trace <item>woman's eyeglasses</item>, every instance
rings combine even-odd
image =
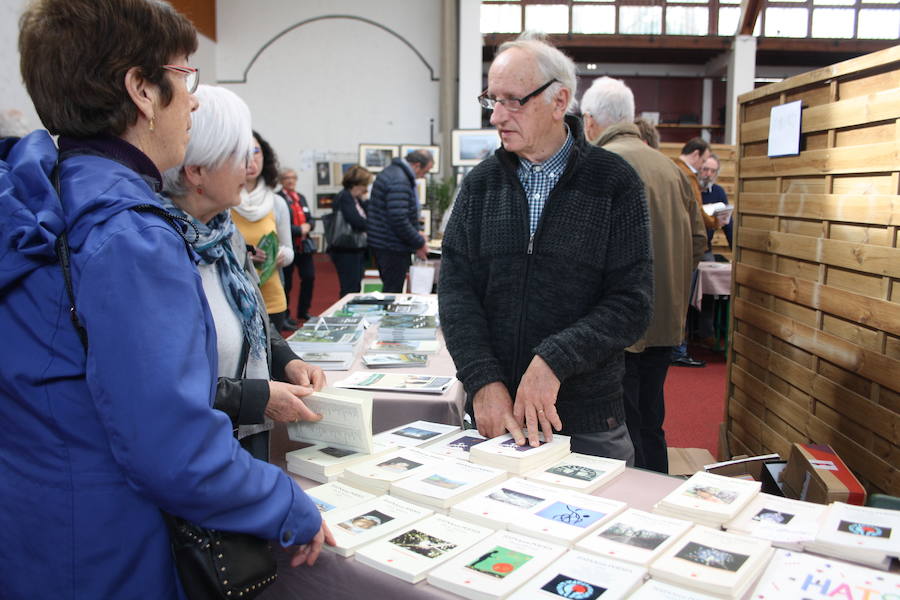
[[[182,74],[184,78],[185,85],[189,93],[193,94],[196,90],[199,84],[199,72],[197,68],[177,65],[163,65],[163,68],[167,70]]]

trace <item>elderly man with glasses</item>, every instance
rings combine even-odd
[[[499,133],[503,146],[465,177],[444,235],[439,288],[441,321],[447,345],[468,395],[467,410],[481,433],[491,438],[510,431],[518,444],[539,445],[539,434],[550,441],[554,430],[570,436],[572,451],[633,461],[634,451],[625,423],[622,389],[625,348],[639,339],[649,323],[653,290],[648,213],[641,180],[630,166],[618,156],[586,143],[580,119],[566,113],[574,107],[575,69],[571,59],[539,39],[520,38],[502,45],[488,72],[488,88],[479,99]]]

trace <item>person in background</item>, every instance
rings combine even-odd
[[[640,139],[653,149],[659,149],[660,145],[660,138],[658,130],[652,123],[643,118],[636,118],[633,122],[637,128]]]
[[[308,235],[314,227],[314,220],[305,197],[296,190],[298,175],[293,169],[283,169],[280,175],[282,189],[277,193],[284,199],[290,215],[290,226],[293,243],[294,261],[286,265],[283,270],[285,296],[289,305],[295,268],[300,279],[300,285],[297,309],[297,319],[308,320],[311,316],[309,312],[313,295],[316,273],[313,259],[316,248],[315,242]],[[289,327],[295,329],[300,325],[287,315],[286,322]]]
[[[250,109],[236,94],[224,88],[201,85],[195,94],[201,105],[192,118],[192,133],[183,164],[165,171],[163,204],[169,212],[192,223],[199,233],[191,242],[200,259],[198,268],[216,328],[219,380],[214,407],[228,413],[242,446],[256,458],[268,461],[271,422],[314,421],[320,419],[300,399],[325,386],[325,374],[320,368],[301,361],[278,332],[270,328],[256,273],[246,252],[244,240],[233,224],[229,209],[240,203],[251,141]]]
[[[395,158],[376,178],[372,190],[368,207],[368,246],[373,251],[385,292],[401,292],[410,266],[410,255],[414,253],[419,259],[427,259],[427,244],[419,229],[420,205],[416,189],[416,179],[424,177],[433,165],[433,158],[428,151],[418,150],[409,153],[405,158]]]
[[[342,189],[335,199],[333,210],[341,212],[344,219],[355,232],[366,232],[367,228],[366,202],[365,197],[373,179],[373,174],[362,166],[354,165],[345,172],[342,182]],[[361,282],[364,275],[366,246],[364,238],[363,243],[357,248],[330,246],[328,252],[335,266],[340,281],[340,297],[350,293],[360,292]]]
[[[501,46],[488,72],[488,87],[479,98],[499,133],[503,146],[468,173],[463,181],[443,239],[439,289],[440,318],[447,346],[468,395],[466,408],[482,435],[493,437],[510,432],[518,444],[538,445],[540,432],[549,440],[554,429],[571,437],[571,450],[577,452],[621,459],[633,464],[634,450],[625,423],[622,387],[625,348],[639,340],[650,321],[653,289],[649,218],[641,180],[621,157],[586,143],[579,118],[566,113],[574,106],[575,64],[555,47],[526,35]]]
[[[241,203],[232,209],[232,218],[238,230],[249,245],[251,259],[259,269],[265,265],[268,255],[265,249],[259,247],[263,237],[274,233],[277,240],[277,254],[273,270],[261,273],[261,288],[268,315],[278,331],[297,329],[287,323],[287,301],[278,268],[293,263],[294,253],[290,229],[290,218],[286,204],[275,193],[273,189],[277,182],[278,174],[277,159],[271,146],[254,130],[250,161],[247,169],[245,189],[241,191]]]
[[[635,466],[668,474],[667,444],[663,427],[665,418],[664,386],[673,347],[682,341],[684,320],[691,290],[691,276],[706,248],[705,231],[689,180],[668,158],[642,141],[638,127],[634,123],[634,95],[622,81],[599,76],[580,100],[586,137],[592,143],[621,156],[633,167],[643,182],[649,209],[653,256],[654,300],[650,325],[640,340],[626,349],[623,384],[627,428],[635,448]]]
[[[216,330],[189,246],[192,229],[163,210],[157,195],[162,171],[182,164],[189,139],[198,73],[187,61],[199,43],[192,24],[167,3],[154,0],[35,0],[25,6],[18,26],[21,75],[45,130],[0,142],[0,327],[0,417],[6,425],[0,440],[0,597],[14,599],[184,599],[162,510],[201,525],[274,539],[284,547],[299,545],[292,564],[313,563],[329,535],[313,503],[282,469],[254,459],[234,439],[228,416],[212,408],[217,382]],[[57,249],[70,251],[65,266],[57,259]],[[59,151],[50,135],[58,135]]]
[[[700,170],[699,184],[701,189],[701,197],[704,205],[718,203],[729,204],[727,194],[724,189],[716,183],[720,168],[720,162],[718,158],[715,154],[710,154],[701,167]],[[730,249],[733,247],[732,230],[732,223],[730,219],[722,228],[727,240]],[[711,250],[711,241],[716,229],[707,229],[708,240]]]

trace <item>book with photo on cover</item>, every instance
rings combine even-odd
[[[312,411],[322,416],[321,420],[313,422],[307,421],[297,421],[286,424],[290,440],[314,443],[322,443],[332,446],[370,454],[373,448],[372,433],[372,413],[373,397],[371,393],[327,387],[303,398],[304,404]]]
[[[380,496],[372,500],[342,509],[321,514],[336,539],[336,546],[324,545],[324,547],[342,556],[351,556],[361,546],[394,533],[431,515],[433,511],[389,496]]]
[[[593,532],[625,509],[627,503],[597,496],[560,489],[551,501],[534,507],[510,522],[507,529],[568,546],[573,545],[576,541]]]
[[[500,469],[474,464],[464,460],[448,458],[415,475],[390,483],[390,494],[432,508],[441,510],[507,478],[507,473]]]
[[[759,493],[761,486],[760,482],[717,475],[700,471],[693,475],[671,493],[667,495],[654,506],[653,512],[667,516],[690,520],[709,527],[717,528],[738,515]]]
[[[758,538],[770,540],[774,546],[802,551],[805,543],[814,540],[827,507],[824,505],[760,493],[746,508],[724,526],[729,532],[750,535]]]
[[[335,370],[348,370],[352,367],[355,356],[352,352],[304,352],[297,354],[302,361],[318,366],[324,370],[328,371]]]
[[[334,384],[334,387],[376,391],[407,392],[439,395],[445,393],[456,381],[455,377],[423,374],[404,374],[355,371],[351,373],[344,379]]]
[[[578,551],[569,551],[511,595],[509,600],[533,600],[565,598],[583,600],[621,600],[628,597],[642,582],[648,570],[641,566],[625,563]]]
[[[534,511],[538,511],[568,497],[572,493],[556,487],[514,477],[479,492],[453,505],[450,510],[450,515],[498,529],[507,529],[509,524]]]
[[[625,461],[576,453],[572,453],[554,464],[531,471],[524,474],[525,478],[575,490],[586,493],[591,493],[614,478],[625,470],[626,465]]]
[[[340,476],[340,481],[357,488],[377,494],[387,493],[391,483],[410,476],[421,474],[433,467],[435,463],[442,462],[447,459],[429,453],[417,448],[401,448],[393,447],[392,451],[370,460],[352,465],[343,471]]]
[[[653,578],[728,598],[741,598],[761,573],[772,555],[773,551],[768,541],[729,533],[702,526],[694,526],[650,565],[650,573]]]
[[[493,534],[430,572],[426,578],[429,584],[472,600],[500,600],[507,597],[549,565],[565,552],[565,547],[526,536],[504,531]]]
[[[512,435],[508,433],[491,439],[472,448],[469,459],[473,462],[504,469],[513,474],[520,475],[555,462],[567,456],[570,452],[570,437],[559,434],[553,434],[551,442],[545,442],[543,432],[539,434],[540,445],[536,447],[529,446],[527,439],[527,431],[522,431],[526,438],[524,445],[518,445]]]
[[[423,367],[427,365],[428,357],[426,354],[413,353],[367,353],[362,355],[362,363],[369,368],[388,368],[411,367]]]
[[[900,511],[880,508],[853,505],[839,502],[834,502],[827,507],[815,540],[804,545],[806,550],[841,558],[881,569],[889,568],[891,558],[900,556]]]
[[[643,584],[628,600],[719,600],[718,597],[687,588],[656,580],[650,579]]]
[[[361,547],[355,556],[356,560],[411,583],[416,583],[424,579],[428,572],[495,532],[491,529],[440,514],[435,514],[401,530],[392,535]]]
[[[369,353],[404,353],[433,354],[439,351],[439,343],[435,340],[416,340],[394,341],[374,340],[368,350]]]
[[[360,329],[349,327],[341,328],[299,329],[288,337],[287,341],[292,350],[298,354],[306,352],[354,352],[362,341],[364,332]]]
[[[458,426],[432,422],[422,420],[418,420],[377,434],[373,438],[375,442],[399,447],[423,446],[443,440],[458,433],[460,429]]]
[[[647,566],[694,526],[692,522],[658,515],[632,508],[621,513],[590,534],[576,543],[576,548],[620,560]]]
[[[467,460],[469,459],[469,454],[472,447],[487,440],[487,438],[478,433],[477,429],[469,429],[453,434],[446,438],[437,439],[426,443],[423,447],[434,454]]]
[[[386,453],[394,449],[389,446],[375,446],[370,454],[335,447],[324,444],[314,444],[303,448],[286,453],[285,457],[288,471],[295,474],[323,483],[332,481],[337,478],[344,469],[351,465],[368,460]]]
[[[900,574],[887,573],[829,558],[780,549],[776,552],[752,593],[753,600],[833,600],[837,599],[858,600],[885,600],[900,597]]]
[[[335,481],[305,489],[307,496],[314,502],[320,513],[330,512],[331,510],[341,509],[374,499],[376,496],[369,493]]]

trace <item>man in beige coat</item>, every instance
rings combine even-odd
[[[706,232],[690,181],[671,160],[642,141],[634,123],[634,99],[631,90],[619,80],[603,77],[596,79],[580,101],[586,137],[590,142],[622,156],[643,179],[650,216],[650,230],[653,248],[654,299],[652,320],[642,339],[626,350],[626,372],[623,382],[627,426],[635,447],[635,466],[668,473],[667,450],[663,425],[665,414],[663,388],[672,350],[683,339],[683,325],[689,299],[692,272],[706,248]]]

